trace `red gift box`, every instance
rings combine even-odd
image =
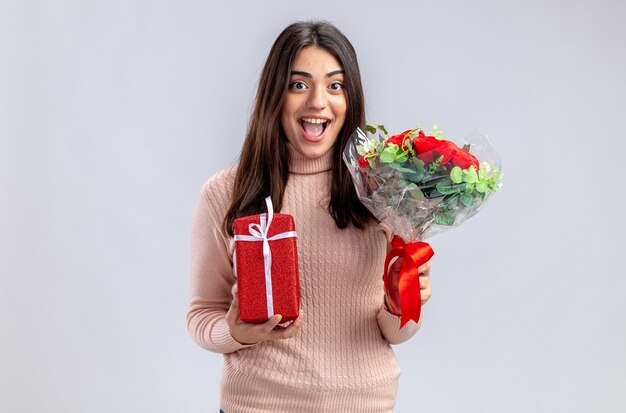
[[[234,221],[236,248],[235,259],[238,287],[240,319],[246,322],[262,323],[266,321],[274,314],[281,314],[283,323],[298,318],[300,303],[300,287],[295,229],[293,216],[285,214],[273,214],[270,200],[266,200],[269,213],[239,218]],[[264,251],[264,231],[267,243]],[[266,269],[271,269],[269,274]]]

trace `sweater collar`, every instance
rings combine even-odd
[[[298,152],[291,144],[287,142],[287,146],[289,151],[289,156],[290,162],[289,169],[291,173],[302,174],[313,174],[326,171],[331,170],[332,166],[332,160],[333,148],[329,149],[325,154],[318,158],[312,159],[306,157]]]

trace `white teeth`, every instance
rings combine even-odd
[[[302,121],[309,123],[315,124],[319,124],[326,123],[327,121],[326,119],[312,118],[302,118]]]

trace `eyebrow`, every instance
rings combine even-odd
[[[291,71],[291,76],[298,75],[308,78],[312,78],[312,76],[310,73],[302,71]],[[342,69],[338,70],[332,71],[325,75],[325,78],[329,78],[335,75],[340,74],[345,74],[345,71]]]

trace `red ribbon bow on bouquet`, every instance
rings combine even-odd
[[[396,257],[402,258],[402,262],[400,272],[398,278],[398,284],[401,314],[400,329],[410,320],[419,321],[421,310],[421,299],[419,275],[418,268],[429,260],[434,255],[434,251],[428,243],[422,242],[417,242],[406,244],[399,236],[394,236],[391,244],[392,248],[388,253],[385,260],[384,283],[387,292],[391,291],[391,281],[388,275],[388,269],[390,261]]]

